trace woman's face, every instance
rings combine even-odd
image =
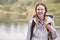
[[[37,5],[37,9],[36,12],[39,18],[39,19],[43,20],[43,19],[45,12],[45,7],[43,5],[39,5],[38,7]]]

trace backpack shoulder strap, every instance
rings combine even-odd
[[[31,33],[30,40],[31,40],[33,35],[33,30],[35,26],[35,23],[33,19],[32,21],[31,29]]]
[[[54,20],[54,16],[52,15],[45,15],[48,16]]]

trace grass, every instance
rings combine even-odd
[[[60,26],[60,21],[59,17],[55,17],[55,25]]]

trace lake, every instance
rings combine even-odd
[[[28,27],[28,25],[26,24],[18,24],[16,25],[13,23],[9,25],[4,24],[0,24],[0,40],[26,40],[27,33]],[[57,35],[58,35],[56,40],[60,40],[60,29],[57,29]]]

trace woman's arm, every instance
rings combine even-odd
[[[57,36],[55,26],[54,22],[50,17],[49,21],[51,21],[51,25],[49,24],[47,24],[47,30],[48,28],[50,32],[51,30],[52,35],[52,38],[55,39],[56,39]]]

